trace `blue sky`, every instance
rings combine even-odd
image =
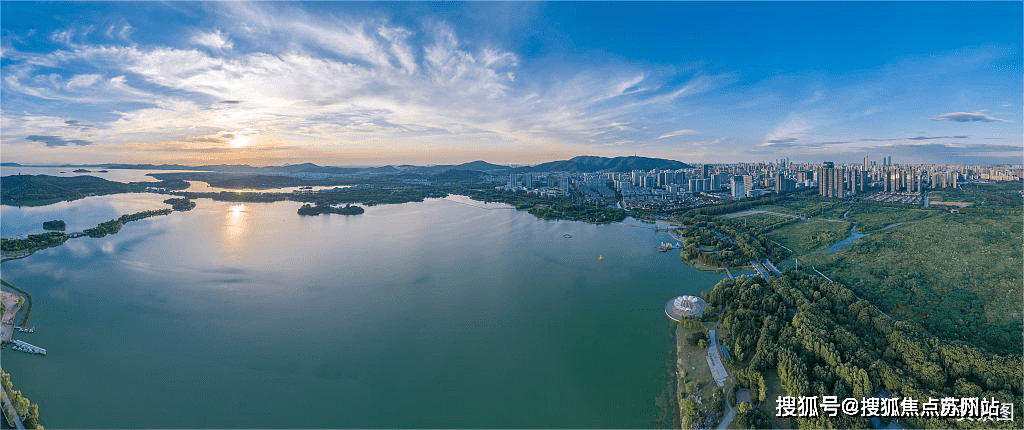
[[[339,2],[307,3],[74,3],[2,2],[2,160],[22,162],[145,162],[282,164],[310,161],[336,165],[463,162],[479,159],[502,163],[531,163],[582,155],[645,155],[695,162],[761,161],[782,158],[807,161],[859,161],[864,156],[914,162],[1021,163],[1022,153],[1022,3],[735,3],[419,3],[387,4]]]

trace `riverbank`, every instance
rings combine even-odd
[[[22,295],[18,296],[20,303],[20,298],[23,297],[27,298],[27,306],[25,314],[22,319],[22,321],[17,325],[25,326],[31,313],[33,303],[31,294],[15,286],[4,280],[0,279],[0,284],[13,290]],[[17,312],[11,315],[12,324]],[[21,304],[19,303],[19,309]],[[6,319],[3,321],[7,321]],[[6,298],[5,303],[6,305]],[[6,312],[5,315],[6,318]]]

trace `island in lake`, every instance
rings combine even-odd
[[[64,231],[66,228],[66,223],[62,220],[53,220],[49,221],[44,221],[42,225],[43,225],[44,230],[57,231]]]
[[[347,215],[356,215],[364,213],[365,211],[362,207],[349,204],[342,207],[327,205],[314,205],[306,204],[298,209],[298,215],[318,215],[328,213]]]

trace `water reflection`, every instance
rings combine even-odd
[[[44,206],[28,207],[20,207],[4,205],[0,206],[0,234],[5,237],[43,232],[42,222],[55,219],[60,219],[66,222],[68,232],[81,231],[87,228],[95,227],[98,223],[107,221],[123,215],[148,210],[163,209],[169,207],[164,201],[169,196],[152,193],[125,193],[119,194],[87,197],[69,202],[63,201]]]
[[[420,203],[374,206],[361,216],[297,216],[299,202],[235,203],[199,199],[196,209],[128,224],[119,233],[100,239],[82,238],[3,265],[4,279],[33,293],[32,342],[54,351],[44,359],[26,354],[3,354],[3,367],[20,377],[25,390],[47,400],[47,423],[58,428],[110,427],[109,404],[125,405],[115,419],[124,427],[190,427],[200,415],[208,428],[439,427],[653,428],[654,397],[665,388],[666,358],[672,344],[662,306],[671,297],[708,290],[722,275],[699,272],[654,248],[668,237],[636,222],[598,226],[562,221],[542,221],[523,211],[490,209],[485,204],[432,198]],[[228,413],[210,414],[210,399]],[[84,396],[73,387],[90,387],[94,395]],[[101,252],[108,240],[113,254]]]
[[[245,232],[247,223],[247,208],[245,204],[239,203],[229,207],[226,216],[224,228],[222,229],[225,243],[227,247],[233,250],[241,250],[241,246],[243,241],[243,236]]]
[[[351,185],[314,186],[300,187],[301,186],[285,187],[261,188],[227,188],[212,186],[205,182],[200,181],[188,180],[189,186],[185,191],[192,192],[265,192],[283,193],[304,192],[312,192],[324,190],[347,188],[351,188]]]

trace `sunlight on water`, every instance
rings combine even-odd
[[[224,239],[229,248],[233,250],[241,250],[244,239],[243,235],[246,231],[247,221],[247,211],[246,205],[241,203],[230,206],[226,213],[225,224],[223,230]]]

